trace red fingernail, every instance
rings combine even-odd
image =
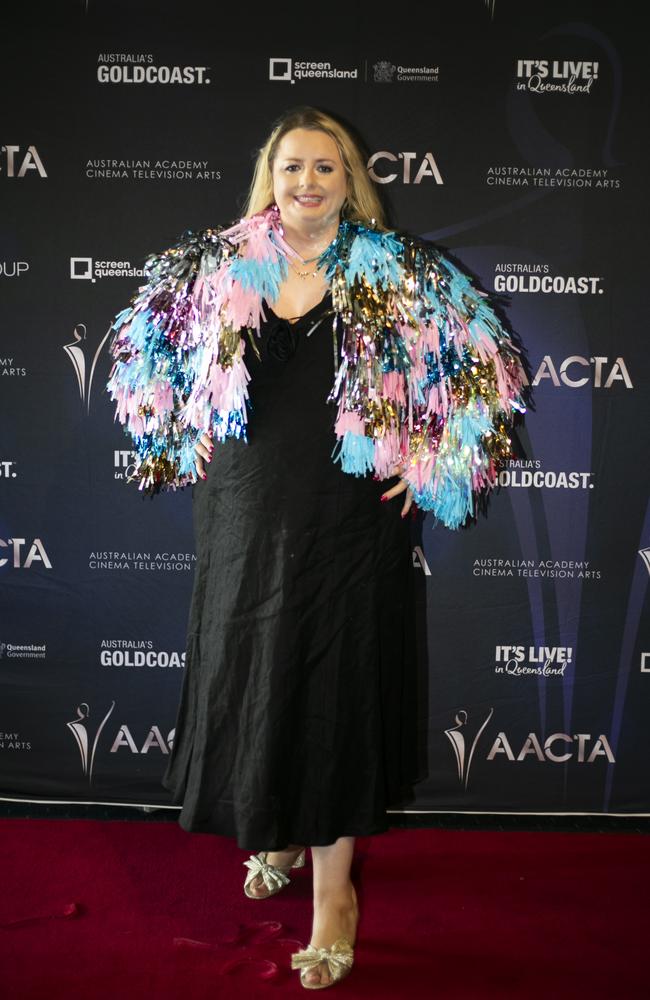
[[[379,476],[376,474],[374,474],[372,478],[373,478],[373,480],[377,481],[379,480]]]
[[[381,501],[383,502],[388,500],[388,498],[386,495],[382,495],[380,498]]]
[[[202,473],[201,475],[203,480],[207,479],[207,475],[206,473]]]

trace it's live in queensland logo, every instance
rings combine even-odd
[[[516,62],[516,89],[538,94],[561,93],[572,96],[590,94],[599,76],[599,62],[594,60],[572,59],[548,59],[518,58]]]
[[[506,644],[500,644],[495,647],[495,673],[512,676],[564,677],[567,667],[573,664],[573,647],[553,646],[530,646]]]

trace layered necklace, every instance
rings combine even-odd
[[[317,277],[319,266],[312,270],[304,271],[299,270],[289,259],[288,261],[289,265],[296,274],[303,279],[309,276]],[[318,260],[320,255],[307,259],[300,258],[302,264],[308,264]]]
[[[332,245],[338,237],[338,232],[327,246],[315,256],[311,258],[303,258],[291,245],[287,243],[297,256],[302,264],[305,265],[319,261],[323,255]],[[303,271],[296,267],[288,256],[287,261],[292,270],[301,278],[304,279],[310,276],[317,277],[322,263],[312,270]],[[286,242],[286,238],[283,236]]]

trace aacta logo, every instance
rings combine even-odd
[[[47,174],[37,150],[33,145],[28,146],[24,152],[21,146],[3,145],[0,149],[2,156],[0,163],[0,172],[11,178],[24,178],[29,171],[36,171],[41,178],[46,178]]]
[[[426,576],[430,576],[431,572],[423,550],[420,546],[414,546],[412,553],[412,563],[414,569],[421,569]]]
[[[110,750],[111,753],[115,753],[122,748],[127,748],[132,754],[146,754],[153,748],[160,750],[163,754],[167,754],[172,750],[175,733],[175,728],[169,732],[166,743],[158,726],[152,724],[140,747],[132,735],[127,725],[121,725]]]
[[[76,376],[80,399],[87,413],[90,414],[91,395],[93,380],[97,363],[105,343],[111,331],[110,326],[94,350],[95,344],[90,344],[87,338],[87,329],[85,324],[79,323],[73,329],[73,341],[62,346],[71,362]]]
[[[113,700],[107,712],[95,723],[91,717],[92,713],[88,703],[83,702],[77,706],[75,719],[65,723],[74,736],[79,752],[82,771],[92,784],[95,756],[100,737],[115,707],[115,700]],[[113,754],[125,746],[133,754],[146,754],[154,747],[166,755],[172,751],[175,729],[170,730],[166,743],[158,726],[152,725],[139,748],[127,725],[120,725],[109,751]]]
[[[580,763],[593,763],[599,757],[604,756],[610,764],[616,762],[607,737],[603,733],[594,738],[591,734],[580,733],[572,735],[560,732],[551,734],[543,740],[532,731],[527,735],[520,747],[509,740],[505,732],[501,731],[497,735],[484,759],[492,761],[501,755],[510,762],[523,762],[531,758],[542,763],[564,763],[570,760]],[[471,725],[468,712],[462,709],[455,715],[455,725],[444,731],[450,741],[456,761],[459,782],[467,789],[472,760],[485,729],[495,710],[491,709],[479,725]]]
[[[537,385],[544,379],[550,379],[556,387],[562,383],[572,388],[578,388],[590,383],[596,388],[610,388],[615,381],[622,381],[628,389],[634,388],[623,358],[617,357],[611,365],[606,357],[592,357],[588,359],[580,356],[570,356],[562,362],[558,371],[551,357],[546,355],[542,361],[533,381],[533,386]]]
[[[368,173],[375,182],[382,184],[390,183],[401,177],[403,184],[420,184],[424,178],[432,178],[438,184],[444,183],[437,165],[431,152],[427,152],[422,156],[415,152],[400,152],[396,154],[389,151],[378,151],[371,156],[367,164]],[[392,166],[401,162],[401,167]]]
[[[25,555],[23,548],[27,543],[26,538],[9,538],[5,540],[0,538],[0,567],[9,564],[15,569],[30,569],[34,562],[40,562],[47,569],[52,569],[52,564],[40,538],[35,538],[31,543],[29,549]],[[1,550],[5,550],[13,548],[13,554],[3,555]]]
[[[96,727],[90,719],[91,713],[88,703],[81,703],[76,710],[77,714],[75,719],[66,723],[75,738],[80,756],[82,772],[92,784],[92,779],[95,755],[100,735],[114,708],[116,702],[113,701],[108,711]]]

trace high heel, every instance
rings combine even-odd
[[[356,891],[353,885],[352,889],[356,914],[356,927],[353,940],[345,936],[338,937],[331,947],[316,947],[310,944],[305,948],[291,955],[291,969],[300,969],[300,981],[302,986],[307,989],[319,989],[333,985],[347,976],[351,970],[354,960],[354,944],[357,938],[359,923],[359,911]],[[306,972],[319,969],[322,962],[326,963],[329,975],[329,982],[309,981],[305,978]]]
[[[339,937],[330,948],[317,948],[311,945],[291,955],[291,969],[300,969],[300,982],[303,987],[309,989],[320,989],[333,985],[348,975],[352,967],[354,958],[354,947],[346,937]],[[320,982],[309,983],[304,977],[305,972],[318,968],[323,960],[327,963],[330,981],[326,983]]]
[[[253,899],[265,899],[283,889],[290,881],[287,873],[292,869],[305,867],[305,848],[303,848],[292,865],[284,866],[275,866],[266,861],[269,852],[263,851],[250,855],[249,859],[242,863],[250,869],[244,884],[244,892],[247,897]],[[260,875],[268,892],[261,895],[255,894],[249,890],[250,884],[255,877]]]

